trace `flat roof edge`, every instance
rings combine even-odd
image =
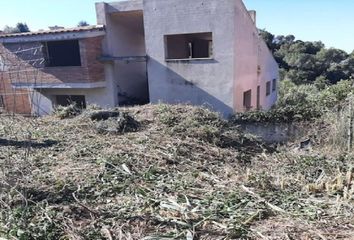
[[[16,89],[88,89],[101,88],[105,88],[106,86],[106,82],[104,81],[100,81],[102,82],[81,83],[12,83],[12,86]]]
[[[0,43],[19,43],[29,42],[50,41],[54,41],[71,40],[89,38],[101,36],[103,36],[106,34],[105,31],[99,30],[94,30],[96,31],[80,32],[75,32],[49,33],[37,35],[10,36],[2,38],[0,37]]]
[[[143,9],[143,0],[128,0],[130,1],[115,2],[107,3],[107,11],[109,14],[114,13],[124,12],[135,11],[142,11]]]

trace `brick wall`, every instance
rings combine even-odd
[[[84,46],[81,49],[82,55],[82,59],[88,69],[88,77],[92,82],[99,81],[104,81],[105,79],[104,69],[104,65],[96,59],[102,55],[102,41],[103,37],[97,37],[95,38],[89,38],[85,39],[80,42],[80,46]]]
[[[79,44],[81,57],[81,66],[69,67],[45,67],[45,54],[43,53],[42,44],[39,42],[10,44],[0,44],[0,95],[4,95],[3,96],[7,111],[25,114],[31,114],[30,91],[26,90],[13,89],[10,83],[14,84],[31,84],[35,83],[39,84],[43,83],[47,84],[74,83],[89,83],[105,81],[104,70],[104,65],[96,59],[102,54],[102,41],[103,37],[96,37],[79,40]]]
[[[81,59],[81,66],[65,67],[45,67],[45,63],[43,60],[45,56],[41,48],[41,43],[37,42],[32,43],[0,44],[0,50],[7,52],[7,57],[14,63],[12,68],[16,77],[12,76],[12,78],[17,83],[53,83],[57,84],[64,83],[87,83],[104,81],[104,65],[96,59],[102,54],[101,43],[103,37],[93,37],[95,38],[90,38],[79,40]],[[17,73],[18,65],[21,70],[27,70],[22,73]],[[27,49],[34,49],[30,51],[24,51]]]
[[[2,97],[4,101],[5,109],[4,109],[6,112],[22,114],[26,115],[30,115],[31,114],[30,93],[28,90],[18,89],[13,89],[10,83],[10,78],[7,72],[0,71],[0,94]]]

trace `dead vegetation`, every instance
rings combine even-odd
[[[77,116],[70,114],[34,119],[0,117],[0,238],[13,239],[211,239],[351,239],[354,234],[353,175],[353,159],[351,155],[335,153],[323,146],[301,150],[296,146],[280,146],[275,149],[240,131],[238,127],[222,119],[215,113],[206,109],[184,106],[157,105],[131,108],[122,110],[102,111],[98,109],[91,109]]]

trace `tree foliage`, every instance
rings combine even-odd
[[[260,30],[260,33],[273,53],[281,69],[281,75],[282,79],[287,79],[296,84],[321,83],[322,85],[335,84],[342,80],[352,79],[354,76],[354,52],[349,54],[342,50],[334,48],[326,48],[322,42],[318,41],[313,42],[307,41],[296,40],[295,36],[291,35],[285,36],[282,35],[276,36],[264,30]]]
[[[17,33],[30,32],[30,30],[27,24],[25,23],[20,23],[22,22],[18,23],[17,23],[15,27],[7,26],[5,26],[4,31],[4,33]]]
[[[23,32],[30,32],[30,30],[26,23],[17,23],[16,28],[17,30],[18,28],[18,31],[22,33]]]
[[[89,26],[89,23],[85,21],[81,21],[76,25],[79,27]]]

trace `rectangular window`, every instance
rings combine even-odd
[[[77,107],[84,109],[86,108],[86,103],[85,96],[81,95],[57,95],[56,98],[56,104],[60,106],[68,106],[75,103]]]
[[[272,86],[272,90],[273,92],[276,91],[277,87],[277,80],[275,79],[273,79]]]
[[[212,58],[213,54],[213,46],[212,33],[211,32],[207,33],[198,33],[188,34],[166,35],[165,38],[165,51],[166,59],[195,59]]]
[[[3,96],[0,95],[0,108],[5,108],[5,104]]]
[[[260,103],[260,99],[261,91],[260,86],[257,86],[257,109],[260,109],[261,107]]]
[[[46,66],[49,67],[72,66],[81,66],[81,59],[80,54],[79,41],[77,40],[69,40],[67,41],[52,41],[44,43],[43,42],[44,47],[44,51],[46,56]]]
[[[271,93],[271,83],[269,80],[266,84],[266,96],[269,96]]]
[[[252,108],[251,103],[252,105],[252,92],[253,91],[249,90],[245,92],[244,91],[243,100],[243,105],[246,110],[248,110]]]

